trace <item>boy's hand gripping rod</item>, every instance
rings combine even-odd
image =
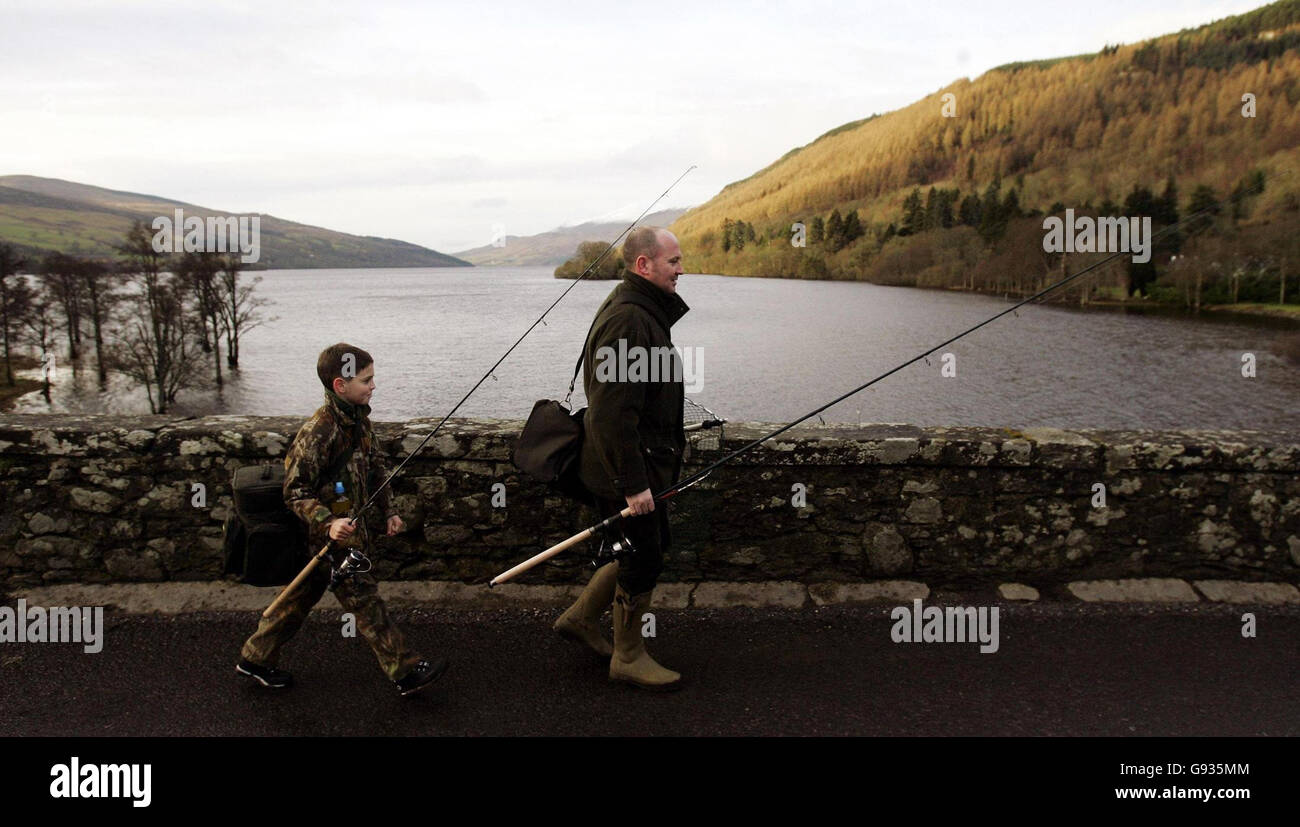
[[[696,165],[691,165],[627,227],[622,231],[571,285],[544,311],[441,420],[435,427],[402,461],[349,519],[353,525],[372,505],[403,469],[424,447],[465,402],[494,372],[523,340],[563,299],[582,280],[590,274],[628,232],[632,230]],[[318,565],[328,559],[336,546],[332,537],[263,613],[263,617],[270,617],[284,600],[307,579]],[[355,565],[350,557],[344,565]]]

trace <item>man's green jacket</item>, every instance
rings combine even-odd
[[[584,387],[588,402],[579,476],[589,491],[605,499],[619,500],[650,488],[655,494],[679,479],[685,442],[683,430],[684,380],[680,356],[673,350],[670,327],[690,309],[677,294],[666,292],[640,276],[625,270],[621,280],[598,311],[584,349]]]

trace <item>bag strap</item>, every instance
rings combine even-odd
[[[585,357],[585,350],[596,322],[600,315],[599,311],[594,318],[584,339],[583,344],[576,362],[570,384],[563,403],[566,408],[572,410],[570,400],[576,385],[576,381],[580,371],[582,363]]]

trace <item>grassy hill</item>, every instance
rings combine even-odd
[[[0,176],[0,241],[10,242],[28,257],[38,257],[48,252],[110,257],[133,221],[142,220],[148,225],[156,216],[171,216],[178,207],[188,216],[228,215],[221,211],[145,194],[119,191],[55,179],[21,175]],[[346,234],[262,214],[260,261],[252,267],[273,269],[306,268],[470,266],[469,262],[423,247],[398,240]]]
[[[1120,207],[1138,186],[1160,193],[1172,178],[1171,202],[1185,216],[1197,187],[1207,187],[1221,200],[1262,171],[1264,191],[1223,209],[1223,232],[1243,245],[1300,236],[1300,18],[1300,0],[1287,0],[1238,16],[1132,45],[1106,46],[1095,54],[1007,64],[972,80],[962,78],[903,109],[845,124],[798,148],[682,216],[674,225],[692,271],[744,275],[858,279],[1006,291],[1007,280],[968,280],[968,273],[1004,254],[1000,268],[1010,259],[1035,258],[1033,244],[1042,244],[1041,215],[1066,206],[1093,211]],[[931,188],[954,209],[967,197],[1015,193],[1016,206],[993,233],[954,218],[902,235],[906,200],[919,189],[923,198]],[[827,220],[832,210],[844,215],[857,210],[861,236],[838,249],[826,244],[791,245],[791,224]],[[1254,117],[1243,117],[1245,93],[1254,95]],[[739,250],[731,242],[739,226],[748,236]],[[1032,266],[1045,273],[1060,262],[1037,260]],[[1037,232],[1025,229],[1037,214]]]
[[[507,236],[505,247],[485,246],[454,253],[458,257],[479,266],[501,266],[558,265],[571,258],[580,243],[586,241],[602,241],[607,243],[627,227],[628,222],[588,222],[527,237]],[[686,210],[674,209],[650,213],[641,223],[653,226],[666,226],[680,217]]]

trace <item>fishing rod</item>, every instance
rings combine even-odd
[[[1028,303],[1032,302],[1121,256],[1132,255],[1131,251],[1116,251],[1106,257],[1014,304],[1010,307],[959,333],[787,424],[745,445],[679,482],[653,495],[655,502],[666,501],[700,482],[714,470],[753,449],[920,360]],[[488,584],[490,588],[506,581],[557,555],[567,549],[608,529],[618,521],[633,514],[630,506],[492,578]],[[1154,246],[1154,240],[1221,208],[1221,200],[1151,234],[1149,241]]]
[[[514,350],[575,287],[597,267],[625,235],[631,231],[696,165],[691,165],[607,246],[597,258],[542,313],[487,371],[388,476],[383,482],[349,518],[349,524],[353,525],[377,500],[409,462],[413,459],[478,388],[486,381]],[[262,616],[269,617],[286,596],[304,581],[318,565],[328,557],[334,548],[335,541],[331,537],[321,551],[311,558],[305,567],[264,612]],[[370,561],[359,550],[352,550],[334,576],[369,571]]]

